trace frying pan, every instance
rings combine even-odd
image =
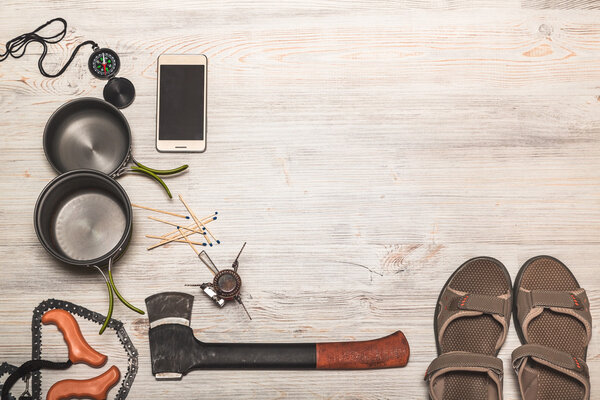
[[[133,220],[131,203],[124,189],[111,177],[101,172],[87,169],[70,171],[60,175],[50,182],[42,191],[36,203],[34,213],[34,227],[39,240],[48,253],[58,260],[70,265],[78,267],[96,268],[102,275],[107,285],[109,293],[109,312],[99,333],[103,333],[112,315],[114,302],[113,293],[129,308],[141,314],[145,313],[127,302],[117,290],[112,277],[112,265],[124,252],[130,240]],[[108,266],[108,278],[100,268]]]
[[[43,145],[46,157],[54,169],[59,173],[80,169],[92,169],[100,171],[114,178],[119,176],[128,171],[146,174],[159,182],[167,192],[168,196],[172,196],[167,186],[158,175],[171,175],[184,170],[189,166],[185,165],[171,170],[158,170],[147,167],[136,161],[131,154],[131,133],[129,125],[125,117],[116,107],[105,101],[95,98],[80,98],[68,102],[57,109],[48,120],[43,134]],[[134,166],[127,168],[129,161],[133,162]]]

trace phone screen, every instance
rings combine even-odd
[[[159,140],[204,140],[204,102],[205,80],[205,65],[160,65],[159,102]]]

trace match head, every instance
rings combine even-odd
[[[219,244],[222,242],[220,240],[216,240],[216,243]]]

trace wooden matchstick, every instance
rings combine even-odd
[[[178,196],[180,200],[183,204],[185,208],[186,208],[188,212],[192,217],[198,226],[199,227],[201,226],[206,229],[206,228],[198,219],[188,206],[186,202],[185,202],[180,194]],[[212,247],[213,246],[209,238],[205,234],[205,237],[210,247],[211,246]]]
[[[173,231],[161,236],[155,237],[163,240],[157,245],[166,244],[179,239],[183,239],[183,237],[177,229]],[[186,229],[190,228],[195,231],[190,231],[184,236],[190,236],[196,233],[198,227],[195,223],[182,228]],[[202,243],[202,245],[206,246],[206,243]],[[151,248],[157,247],[156,245]],[[215,216],[213,220],[217,218]],[[204,231],[202,234],[205,235]],[[211,221],[205,222],[207,223]]]
[[[157,239],[161,239],[161,240],[165,239],[161,236],[153,235],[144,235],[148,238]],[[181,238],[175,238],[174,242],[187,243],[186,238],[179,237]],[[206,246],[207,244],[208,243],[195,241],[190,241],[192,244],[202,246]],[[185,237],[190,236],[194,234],[195,233],[188,233]]]
[[[179,236],[166,239],[163,240],[158,243],[147,248],[147,250],[151,250],[155,248],[172,242],[183,238],[182,237],[180,234]],[[195,234],[197,232],[190,231],[192,232],[185,233],[185,237]]]
[[[181,233],[185,240],[190,246],[196,254],[198,256],[199,256],[199,252],[198,251],[190,241],[187,237],[188,236],[183,236],[183,232],[179,226],[178,229]]]
[[[215,240],[217,244],[220,244],[220,240],[217,240],[213,234],[209,231],[209,229],[204,226],[204,224],[198,220],[197,219],[195,215],[184,200],[183,199],[181,195],[179,194],[178,196],[180,200],[183,204],[194,220],[198,225],[199,227],[202,226],[211,237]],[[211,244],[209,237],[206,237],[207,241],[209,244],[209,246],[212,246],[212,242]]]
[[[165,239],[169,239],[175,237],[181,237],[180,233],[176,228],[175,230],[161,236],[161,238]],[[193,224],[185,226],[184,228],[189,228],[195,230],[199,229],[198,225],[195,223],[193,223]]]
[[[208,228],[203,225],[202,226],[211,237],[215,240],[217,244],[220,244],[220,240],[216,239],[216,238]]]
[[[213,215],[218,214],[215,212],[216,213],[211,216],[205,217],[200,220],[205,224],[207,224],[217,219],[217,217]],[[161,236],[168,238],[168,236],[170,236],[174,234],[178,234],[178,230],[174,230],[170,232]],[[186,227],[194,229],[198,228],[198,226],[195,222],[194,224],[189,225]]]
[[[177,229],[173,231],[159,237],[158,238],[162,239],[161,242],[155,244],[147,248],[148,251],[153,249],[172,242],[181,240],[185,237],[193,235],[197,232],[198,225],[195,223],[181,228],[187,229],[191,228],[193,231],[188,231],[185,235],[181,235],[181,233]],[[203,218],[201,221],[205,224],[207,224],[217,219],[218,212],[215,213]],[[204,232],[200,232],[204,235],[207,234]],[[202,245],[207,246],[203,242]],[[199,242],[194,244],[200,244]],[[176,236],[170,236],[175,235]]]
[[[188,216],[167,211],[165,211],[148,207],[135,204],[130,204],[134,207],[151,211],[164,214],[171,215],[177,217],[186,219],[190,219],[190,217]]]
[[[156,221],[164,223],[170,225],[175,226],[179,229],[180,228],[184,229],[188,231],[192,231],[192,232],[204,235],[206,235],[206,233],[202,231],[195,229],[185,227],[178,224],[174,223],[164,220],[155,217],[149,216],[148,217],[148,218]]]

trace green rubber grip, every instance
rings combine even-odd
[[[170,199],[171,197],[172,199],[172,195],[169,189],[163,180],[157,175],[153,172],[149,170],[140,167],[132,166],[130,170],[136,172],[140,173],[143,173],[151,177],[161,184],[167,193]]]
[[[114,298],[112,290],[111,285],[107,280],[106,283],[108,288],[109,296],[109,307],[107,315],[103,324],[99,332],[100,335],[103,334],[112,316],[114,305]]]
[[[185,164],[177,168],[166,170],[160,170],[151,168],[144,165],[135,160],[132,161],[139,167],[153,173],[157,175],[170,175],[178,173],[183,171],[187,169],[189,165]]]
[[[111,270],[109,269],[108,273],[109,277],[110,283],[114,292],[121,302],[127,306],[127,307],[136,312],[142,315],[146,314],[145,313],[144,311],[136,307],[131,304],[120,294],[115,285],[113,279]]]

